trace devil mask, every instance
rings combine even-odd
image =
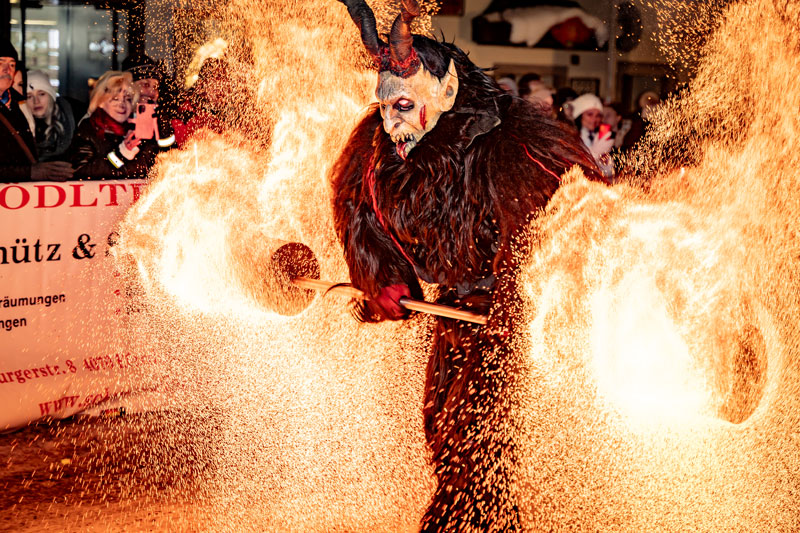
[[[440,78],[430,72],[422,65],[413,45],[413,37],[410,31],[410,23],[419,13],[419,6],[416,0],[402,0],[400,13],[393,23],[387,46],[378,36],[374,14],[364,0],[340,0],[347,5],[350,16],[360,29],[363,43],[373,59],[379,72],[376,94],[380,107],[384,129],[395,144],[397,153],[404,160],[425,134],[433,129],[442,113],[449,111],[454,105],[458,88],[458,79],[454,63],[451,59],[446,73]]]

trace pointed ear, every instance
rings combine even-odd
[[[453,60],[451,59],[447,72],[440,82],[439,101],[440,99],[441,108],[443,112],[449,111],[454,105],[458,89],[459,82],[455,65]]]

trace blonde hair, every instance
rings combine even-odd
[[[139,90],[133,83],[132,75],[128,72],[116,71],[107,71],[95,82],[90,96],[90,100],[87,112],[91,114],[99,107],[111,99],[122,90],[128,93],[132,96],[132,103],[135,109],[139,96]]]

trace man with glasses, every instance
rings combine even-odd
[[[0,152],[0,183],[7,183],[29,181],[64,181],[72,177],[73,169],[69,163],[57,161],[49,162],[38,162],[35,141],[26,118],[20,109],[19,102],[25,99],[13,86],[18,58],[17,52],[9,40],[0,40],[0,144],[3,148]]]
[[[129,72],[132,76],[134,84],[139,91],[139,99],[131,121],[137,124],[141,131],[153,132],[142,139],[148,142],[154,142],[158,147],[157,151],[163,151],[172,148],[175,143],[175,139],[170,121],[170,115],[159,102],[159,97],[164,76],[162,71],[154,60],[145,54],[126,57],[122,64],[123,71]]]

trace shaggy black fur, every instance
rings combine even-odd
[[[519,365],[515,347],[521,323],[520,297],[516,281],[519,264],[528,254],[524,233],[531,219],[543,209],[559,185],[558,179],[544,170],[527,153],[556,175],[579,163],[589,177],[601,179],[593,161],[575,132],[520,99],[508,96],[455,46],[415,35],[414,45],[425,69],[442,78],[452,58],[460,80],[454,109],[442,115],[434,129],[426,134],[403,162],[383,127],[377,106],[372,106],[353,134],[334,167],[332,180],[334,220],[354,285],[373,297],[385,286],[401,283],[409,286],[414,298],[423,297],[418,277],[441,287],[437,302],[467,307],[490,316],[488,326],[477,326],[442,318],[437,319],[433,351],[428,367],[424,409],[426,430],[439,485],[423,522],[423,531],[507,531],[521,528],[512,487],[516,449],[513,428],[514,389]],[[366,177],[374,168],[376,202],[386,224],[404,250],[399,249],[377,218]],[[366,302],[357,313],[364,321],[382,320],[380,309]]]

